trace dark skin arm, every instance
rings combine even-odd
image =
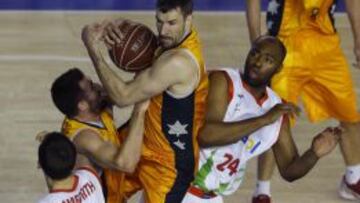
[[[315,165],[320,158],[330,153],[336,146],[338,142],[341,130],[337,128],[328,128],[320,133],[313,139],[311,147],[300,157],[291,133],[289,119],[285,116],[284,121],[282,126],[278,140],[274,146],[272,147],[279,170],[280,173],[283,178],[288,181],[291,182],[302,177],[308,173]]]
[[[298,110],[293,104],[280,104],[274,107],[266,115],[237,122],[227,123],[223,122],[229,102],[228,95],[228,85],[226,73],[222,71],[217,71],[210,73],[209,78],[210,83],[209,90],[207,109],[205,124],[201,130],[198,138],[199,144],[202,148],[217,146],[221,146],[231,144],[252,133],[262,127],[275,121],[283,115],[283,114],[297,112]]]

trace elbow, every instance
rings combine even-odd
[[[205,139],[204,140],[204,136],[199,135],[198,139],[198,143],[200,148],[206,148],[210,147],[210,146],[209,142]]]
[[[117,165],[116,167],[117,169],[122,171],[126,173],[133,173],[135,170],[139,161],[139,157],[138,159],[130,159],[130,156],[129,159],[121,159],[117,161],[116,165]],[[132,156],[131,158],[133,158]]]
[[[296,179],[297,181],[297,178],[290,176],[283,176],[282,174],[282,178],[288,182],[290,182],[290,183],[295,181]]]
[[[283,179],[290,183],[295,181],[300,178],[302,177],[297,176],[297,175],[286,172],[282,172],[284,173],[280,173]]]
[[[121,94],[120,92],[118,93],[109,93],[109,96],[113,104],[121,108],[124,107],[125,107],[131,104],[128,99],[129,97],[124,94]]]
[[[197,141],[198,139],[198,143],[200,147],[201,148],[208,148],[214,146],[214,142],[211,139],[211,133],[207,132],[206,128],[204,126],[204,128],[200,130],[199,135]]]

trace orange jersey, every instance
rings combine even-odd
[[[283,64],[282,70],[272,78],[271,87],[284,99],[289,102],[297,103],[301,98],[310,121],[315,122],[321,121],[329,118],[333,118],[345,122],[358,122],[360,117],[357,111],[357,106],[356,95],[346,59],[340,47],[340,40],[333,23],[333,14],[335,10],[335,0],[279,0],[270,2],[267,15],[267,23],[270,34],[278,36],[285,46],[287,50],[287,54]]]
[[[141,188],[144,189],[145,202],[152,203],[159,203],[168,202],[173,203],[180,202],[194,178],[197,167],[199,149],[197,139],[198,133],[200,128],[203,124],[208,90],[208,79],[201,50],[201,44],[196,31],[193,29],[190,33],[176,49],[186,49],[192,56],[199,66],[199,80],[197,88],[187,95],[180,98],[172,96],[170,92],[164,91],[163,93],[152,98],[147,112],[145,118],[145,129],[142,153],[142,157],[138,165],[137,171],[133,175],[133,177],[126,179],[125,189],[128,195]]]
[[[270,1],[267,14],[267,26],[271,35],[277,35],[280,37],[285,37],[290,35],[300,30],[305,29],[312,29],[320,32],[324,34],[335,34],[336,30],[335,31],[334,25],[333,14],[335,10],[335,0],[279,0],[275,1]]]
[[[101,112],[101,118],[103,126],[99,126],[94,124],[82,122],[74,119],[65,118],[63,122],[62,128],[62,132],[72,140],[78,132],[84,129],[90,129],[98,133],[103,140],[110,142],[117,146],[120,146],[120,144],[117,133],[117,130],[114,124],[113,118],[111,114],[105,111]],[[113,170],[107,169],[103,169],[104,171],[105,182],[107,195],[107,203],[118,203],[123,201],[121,191],[120,191],[123,178],[123,173]]]
[[[183,98],[174,98],[170,93],[166,92],[152,98],[145,119],[145,134],[144,141],[145,149],[144,156],[152,159],[156,155],[161,155],[160,157],[156,157],[170,165],[175,168],[175,164],[176,160],[186,158],[184,159],[190,158],[192,160],[183,160],[185,165],[184,168],[193,170],[198,157],[198,150],[197,137],[199,129],[203,124],[205,109],[205,105],[208,89],[208,80],[203,58],[201,51],[201,45],[196,31],[192,30],[191,34],[180,44],[178,48],[184,48],[190,51],[195,57],[199,65],[200,71],[200,81],[198,86],[194,92]],[[159,163],[164,164],[164,162]]]

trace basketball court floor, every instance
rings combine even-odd
[[[80,39],[81,28],[86,24],[107,18],[124,17],[145,23],[154,29],[154,17],[152,12],[37,12],[30,11],[22,12],[6,11],[0,13],[0,121],[1,125],[0,142],[0,202],[9,203],[36,202],[47,191],[41,170],[37,168],[37,150],[38,144],[35,140],[36,133],[43,130],[59,130],[61,124],[62,116],[52,104],[49,91],[52,81],[61,73],[72,67],[79,67],[93,78],[97,80],[95,72]],[[249,47],[248,36],[244,13],[212,13],[200,12],[195,14],[195,24],[199,31],[203,41],[206,62],[209,68],[222,66],[235,67],[242,67]],[[320,202],[333,203],[345,202],[337,197],[336,189],[344,171],[344,166],[338,147],[333,153],[319,161],[317,166],[304,178],[293,183],[288,183],[281,179],[277,173],[273,178],[272,187],[273,199],[275,203],[316,203]],[[332,121],[314,125],[307,122],[303,113],[293,131],[301,153],[311,145],[311,137],[328,125],[337,125]],[[255,162],[251,161],[248,168],[245,181],[241,188],[233,195],[224,200],[229,203],[250,202],[251,197],[255,182],[256,167]],[[353,49],[353,43],[350,26],[345,15],[339,14],[336,19],[337,28],[342,38],[342,45],[350,63],[354,62]],[[121,110],[117,109],[116,114],[117,123],[120,124],[126,120],[131,110],[130,107]],[[358,97],[360,99],[360,70],[351,69]],[[122,76],[131,79],[131,74],[118,71]],[[129,202],[136,202],[136,197]]]

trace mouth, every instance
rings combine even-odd
[[[258,74],[259,76],[258,72],[253,69],[255,68],[253,68],[249,70],[249,74],[250,78],[254,78],[252,79],[257,78],[258,78]]]
[[[168,42],[171,42],[173,40],[171,38],[167,37],[161,37],[158,39],[162,42],[166,42],[164,43]]]

